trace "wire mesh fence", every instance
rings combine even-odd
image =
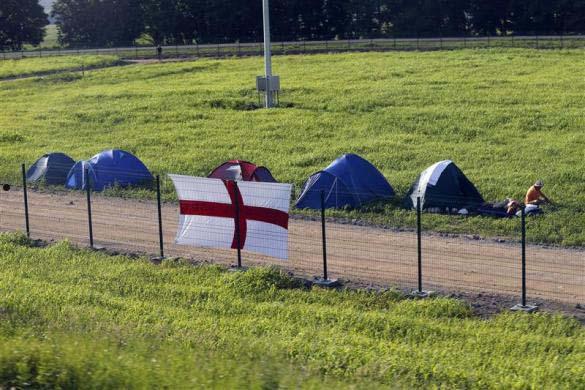
[[[27,231],[31,238],[52,241],[67,239],[76,244],[120,252],[193,259],[197,261],[236,266],[239,260],[234,245],[236,234],[244,234],[241,255],[241,265],[276,265],[303,277],[347,280],[368,285],[393,286],[415,291],[435,290],[444,291],[485,292],[521,298],[523,291],[531,299],[547,299],[576,304],[585,302],[585,251],[581,248],[546,247],[536,244],[527,244],[523,230],[529,238],[534,217],[510,214],[506,222],[510,224],[512,233],[505,239],[484,239],[474,236],[439,233],[434,231],[428,215],[433,212],[451,212],[451,218],[492,218],[474,215],[471,207],[468,215],[460,215],[462,197],[445,197],[439,200],[459,206],[448,210],[421,204],[412,208],[418,223],[414,228],[397,229],[341,220],[333,209],[325,208],[325,200],[312,211],[299,214],[287,197],[287,206],[291,205],[290,217],[286,225],[287,260],[267,256],[265,249],[276,250],[280,244],[278,234],[259,225],[258,210],[247,210],[250,205],[284,195],[273,191],[266,191],[258,195],[243,194],[239,204],[241,215],[235,218],[235,200],[221,183],[219,190],[203,192],[208,202],[221,205],[223,215],[194,213],[205,218],[224,219],[221,223],[208,222],[191,230],[193,237],[207,237],[206,246],[179,245],[175,243],[180,223],[182,206],[176,199],[174,184],[166,175],[145,181],[142,172],[102,170],[97,172],[86,171],[77,183],[66,177],[66,186],[46,185],[47,179],[34,183],[24,182],[0,192],[0,231]],[[366,197],[366,195],[337,188],[334,193],[326,194],[341,199]],[[98,185],[105,177],[112,184],[97,192]],[[128,187],[134,179],[141,187]],[[250,243],[255,243],[254,250],[248,250]]]
[[[280,41],[272,42],[272,54],[277,55],[340,52],[411,50],[448,50],[470,48],[522,48],[545,49],[578,49],[585,48],[585,35],[524,35],[518,36],[510,35],[508,36],[468,36],[446,37],[404,37],[398,36],[391,38],[361,39],[312,41]],[[125,59],[164,59],[188,57],[223,57],[256,56],[264,55],[263,43],[259,42],[247,43],[233,43],[170,45],[159,46],[139,46],[132,44],[126,46],[97,48],[91,46],[79,47],[40,48],[31,50],[9,51],[0,51],[0,60],[69,55],[115,55]]]

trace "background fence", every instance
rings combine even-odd
[[[504,240],[486,240],[475,237],[439,234],[432,231],[426,222],[426,212],[411,211],[417,218],[417,229],[395,229],[372,226],[356,221],[342,220],[331,217],[329,210],[317,210],[306,215],[296,215],[293,207],[289,228],[289,260],[283,261],[244,250],[241,259],[243,265],[276,265],[304,277],[338,278],[366,285],[386,286],[391,285],[413,290],[430,290],[491,293],[520,298],[527,290],[529,298],[555,300],[573,304],[585,303],[585,250],[572,248],[550,248],[526,243],[523,231],[530,235],[532,217],[507,219],[505,223],[513,224],[515,232]],[[119,188],[109,189],[102,193],[86,188],[82,190],[66,190],[62,187],[23,184],[0,192],[0,231],[25,230],[31,238],[49,241],[67,239],[75,243],[127,253],[140,253],[152,255],[177,256],[227,265],[236,265],[238,260],[236,251],[174,245],[179,216],[179,207],[175,201],[161,201],[174,195],[174,186],[164,175],[145,189],[130,192]],[[250,227],[248,234],[259,234]],[[455,216],[451,218],[486,218]]]
[[[399,37],[388,39],[360,39],[317,41],[288,41],[272,42],[272,51],[274,55],[321,53],[332,52],[348,52],[410,50],[448,50],[468,48],[523,48],[546,49],[571,49],[585,48],[585,35],[548,35],[544,36],[534,35],[518,36],[445,37],[432,38],[424,37],[411,37],[405,38]],[[121,47],[105,48],[94,48],[90,47],[23,50],[19,51],[1,51],[0,59],[16,59],[21,58],[66,55],[116,55],[126,59],[156,59],[190,57],[221,57],[244,56],[258,56],[263,55],[263,43],[237,43],[204,44],[161,46],[162,50],[160,57],[156,46],[138,46],[130,45]]]

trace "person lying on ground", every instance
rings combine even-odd
[[[500,202],[496,202],[492,205],[486,204],[486,206],[488,205],[497,210],[501,210],[505,211],[508,216],[512,216],[515,215],[520,208],[520,203],[516,200],[511,198],[507,198]]]
[[[527,205],[539,205],[547,203],[552,205],[552,201],[541,191],[544,184],[542,180],[538,180],[533,186],[531,186],[527,192],[524,203]]]

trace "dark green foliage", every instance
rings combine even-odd
[[[2,0],[0,3],[0,50],[20,50],[24,44],[28,44],[37,45],[41,43],[45,35],[44,28],[49,22],[43,8],[38,4],[38,0]]]
[[[53,6],[52,16],[55,17],[59,32],[59,42],[74,46],[97,47],[105,47],[125,45],[131,45],[134,40],[139,37],[144,29],[142,10],[142,0],[57,0]]]
[[[579,0],[372,0],[270,0],[273,39],[282,41],[395,37],[424,37],[525,34],[565,34],[585,32],[585,0]],[[62,42],[73,45],[104,46],[119,44],[130,44],[144,31],[155,44],[169,44],[262,41],[262,1],[220,0],[57,0],[53,9],[60,29]]]

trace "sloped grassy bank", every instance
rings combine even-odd
[[[196,266],[167,260],[157,267],[145,259],[133,259],[76,249],[64,242],[46,248],[32,247],[23,236],[2,234],[0,238],[0,386],[97,387],[191,387],[315,388],[325,386],[350,387],[417,386],[474,387],[557,387],[577,388],[585,386],[585,329],[576,321],[548,314],[524,315],[502,314],[485,321],[474,318],[465,303],[443,298],[421,301],[408,300],[395,292],[376,293],[363,291],[308,289],[274,268],[258,268],[234,274],[216,266]]]

